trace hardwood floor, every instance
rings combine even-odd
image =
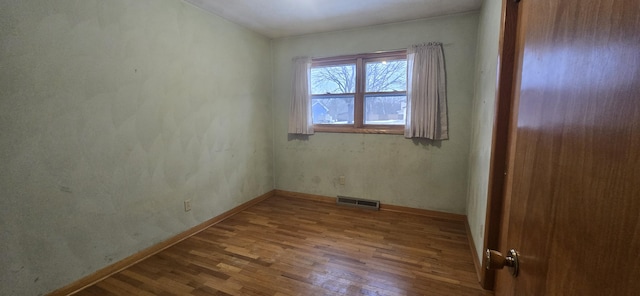
[[[201,232],[170,248],[79,292],[77,295],[489,295],[478,284],[463,222],[408,214],[340,207],[333,204],[277,196],[266,200]]]

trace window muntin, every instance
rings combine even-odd
[[[406,110],[406,86],[407,72],[405,51],[383,53],[355,55],[354,56],[318,59],[314,60],[310,74],[311,98],[313,123],[316,131],[333,132],[368,133],[402,133]]]

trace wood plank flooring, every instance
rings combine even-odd
[[[492,295],[479,288],[463,222],[408,214],[341,207],[332,204],[277,196],[266,200],[160,253],[81,291],[76,295],[480,295]]]

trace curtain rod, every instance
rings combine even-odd
[[[319,60],[337,58],[343,58],[347,59],[350,57],[362,55],[373,54],[380,54],[393,53],[397,52],[399,53],[408,49],[406,48],[402,48],[404,49],[384,50],[366,53],[347,54],[343,55],[331,56],[311,57],[312,60]],[[448,43],[444,44],[443,42],[442,46],[450,46],[454,44],[455,43]],[[422,43],[418,44],[418,45],[431,43],[432,42],[428,42],[426,43]]]

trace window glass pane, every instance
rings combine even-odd
[[[332,94],[355,93],[355,75],[356,69],[355,64],[346,64],[344,65],[335,65],[329,66],[313,67],[310,74],[311,80],[311,90],[312,94]]]
[[[407,98],[405,94],[399,95],[395,94],[393,95],[369,95],[365,96],[365,124],[384,125],[405,125],[406,105]]]
[[[406,60],[391,60],[387,61],[366,62],[366,92],[379,92],[402,91],[406,91],[407,64]]]
[[[312,96],[312,110],[313,124],[353,124],[354,116],[354,95],[343,95],[341,96]]]

